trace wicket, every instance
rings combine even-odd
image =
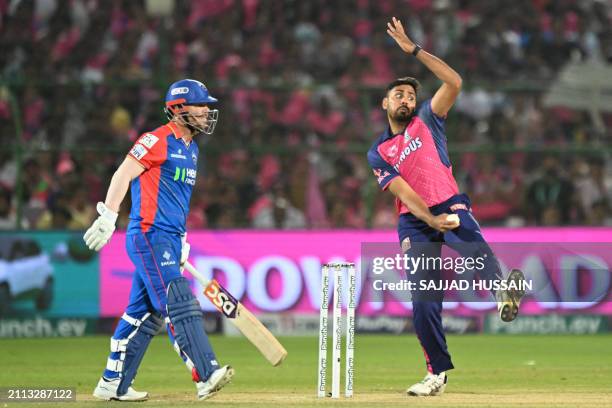
[[[332,323],[333,342],[332,357],[332,385],[331,398],[340,398],[340,382],[342,338],[342,319],[343,269],[347,270],[348,286],[348,297],[346,311],[346,345],[345,368],[345,397],[353,397],[354,369],[355,325],[356,291],[356,269],[354,263],[329,263],[322,266],[320,319],[319,342],[318,373],[318,397],[326,397],[327,351],[327,346],[329,303],[329,270],[333,270],[334,289]]]

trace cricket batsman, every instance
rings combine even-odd
[[[432,98],[417,104],[418,81],[410,77],[400,78],[389,84],[381,106],[387,113],[389,126],[368,151],[367,158],[381,188],[392,192],[396,198],[396,205],[399,215],[398,232],[402,250],[409,254],[414,243],[431,243],[432,252],[427,256],[440,256],[441,243],[445,243],[458,251],[461,256],[484,256],[485,266],[480,278],[494,280],[502,277],[500,265],[482,235],[479,225],[471,213],[469,198],[464,194],[459,194],[458,187],[453,175],[448,153],[444,125],[446,116],[461,90],[462,80],[459,74],[437,57],[425,51],[408,38],[400,21],[394,17],[387,25],[387,33],[393,38],[403,51],[415,57],[443,82]],[[443,394],[447,383],[446,372],[454,367],[447,346],[441,316],[443,293],[428,294],[424,297],[413,291],[413,317],[416,333],[424,351],[428,372],[425,379],[406,390],[409,395],[420,396],[434,396]],[[495,293],[501,320],[511,321],[516,318],[524,291],[506,290]],[[422,276],[432,280],[441,280],[441,270],[427,270]],[[515,282],[524,279],[523,272],[513,269],[506,280]]]
[[[203,318],[199,303],[191,291],[188,280],[182,276],[182,266],[188,258],[190,246],[186,240],[186,221],[189,209],[189,203],[196,177],[199,149],[193,138],[201,133],[212,134],[218,119],[218,110],[213,108],[218,99],[212,97],[204,84],[192,79],[184,79],[170,85],[165,98],[165,113],[169,119],[168,123],[140,136],[113,176],[104,203],[97,203],[98,217],[84,235],[85,242],[91,250],[99,251],[110,239],[114,230],[120,206],[130,186],[132,203],[126,238],[127,252],[135,268],[128,305],[110,341],[110,352],[104,372],[93,393],[94,397],[104,400],[141,401],[148,399],[148,393],[134,390],[131,386],[150,341],[166,321],[169,338],[190,371],[200,400],[210,398],[232,379],[235,371],[229,366],[220,366],[203,327]]]

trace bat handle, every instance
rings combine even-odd
[[[203,287],[206,287],[209,283],[210,281],[205,278],[188,260],[184,264],[185,269],[188,270],[191,275],[198,280]]]

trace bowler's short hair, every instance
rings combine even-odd
[[[388,84],[386,91],[386,95],[390,91],[397,86],[402,85],[408,85],[412,86],[417,94],[420,87],[420,84],[418,80],[412,77],[403,77],[397,79]]]

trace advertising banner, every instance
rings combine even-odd
[[[348,230],[344,231],[301,231],[289,232],[267,231],[232,231],[190,232],[191,260],[199,271],[207,277],[214,277],[251,310],[256,313],[282,313],[317,314],[320,303],[321,265],[330,262],[354,262],[360,271],[363,246],[368,243],[387,243],[398,248],[397,235],[392,231],[369,231]],[[612,304],[610,297],[610,266],[612,262],[612,251],[608,251],[605,243],[612,241],[612,229],[599,228],[501,229],[490,228],[484,231],[485,238],[491,243],[538,243],[524,245],[519,255],[515,251],[505,251],[496,244],[492,245],[504,266],[523,268],[526,274],[537,268],[556,273],[562,270],[570,270],[572,283],[578,283],[586,288],[579,287],[571,299],[560,295],[555,297],[549,292],[546,298],[529,298],[520,313],[531,314],[551,313],[612,314]],[[127,301],[134,268],[125,252],[125,235],[118,232],[100,254],[100,312],[102,316],[117,316],[122,313]],[[362,271],[358,293],[358,316],[392,315],[403,316],[410,314],[411,304],[390,294],[373,298],[370,277]],[[478,315],[495,309],[495,303],[486,301],[470,302],[459,299],[445,304],[445,308],[449,313],[459,315]],[[194,288],[200,295],[200,302],[205,310],[215,310],[209,301],[203,297],[197,282],[193,282]],[[594,284],[606,286],[598,289],[596,298],[589,286]],[[580,243],[580,253],[575,253],[572,243]]]
[[[14,317],[29,318],[34,315],[46,318],[63,317],[99,317],[99,267],[97,254],[90,251],[84,245],[81,232],[1,232],[0,237],[0,318]]]

